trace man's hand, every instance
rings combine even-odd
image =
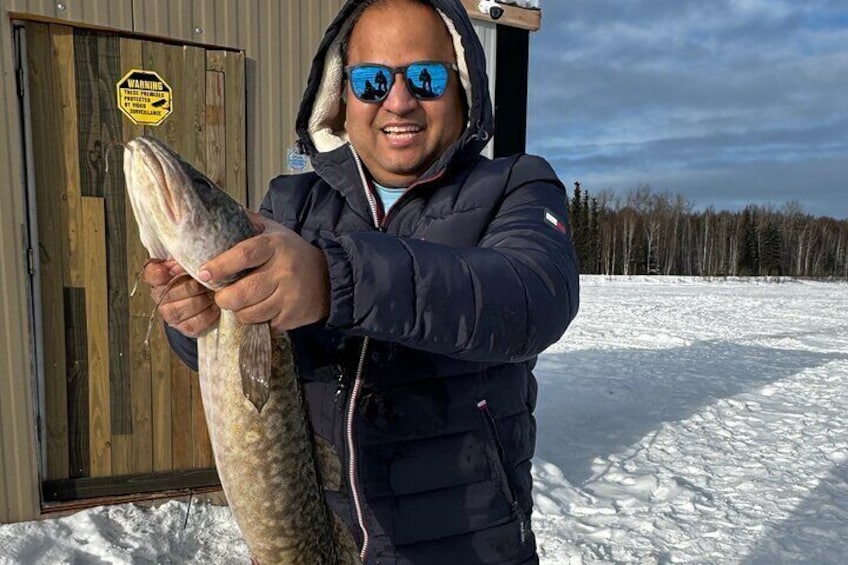
[[[207,263],[201,269],[200,278],[214,286],[214,282],[245,272],[240,279],[215,293],[215,301],[220,308],[233,311],[242,323],[270,322],[272,331],[276,334],[321,320],[329,315],[329,279],[327,263],[323,253],[294,232],[275,222],[254,213],[250,217],[254,223],[261,224],[261,233],[240,243]]]
[[[220,312],[212,297],[212,292],[196,281],[187,276],[165,291],[171,280],[185,272],[173,259],[167,260],[150,260],[142,272],[141,280],[149,286],[152,299],[157,303],[160,315],[167,324],[189,337],[196,337],[202,334],[218,319]]]

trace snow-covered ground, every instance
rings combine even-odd
[[[704,280],[666,277],[620,278],[584,277],[580,314],[564,338],[541,357],[536,371],[540,382],[534,525],[543,564],[637,563],[848,564],[848,284],[793,281]],[[173,501],[154,509],[125,505],[87,510],[62,519],[0,526],[0,563],[51,564],[136,563],[248,563],[247,552],[226,508],[194,502],[187,518],[187,504]]]

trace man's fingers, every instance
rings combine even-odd
[[[176,324],[168,323],[173,327],[188,337],[197,337],[204,333],[220,316],[220,309],[212,302],[206,309],[199,312],[194,316]]]
[[[195,297],[164,303],[159,306],[159,311],[163,319],[169,324],[175,326],[197,316],[211,307],[218,309],[210,297],[205,296],[201,297]]]
[[[273,249],[269,246],[265,236],[261,235],[244,240],[211,260],[202,266],[199,277],[203,281],[213,285],[220,281],[226,281],[243,272],[254,268],[266,262],[273,255]]]
[[[238,312],[264,302],[277,291],[280,282],[272,274],[260,269],[247,274],[234,283],[220,290],[215,293],[215,301],[221,308]]]
[[[142,270],[141,281],[150,286],[159,286],[167,284],[173,277],[186,272],[174,259],[161,260],[159,259],[149,259]]]
[[[165,261],[156,260],[150,259],[142,270],[141,277],[142,282],[143,282],[149,286],[160,286],[168,283],[172,277],[169,273],[169,268]]]
[[[167,303],[204,295],[209,293],[208,289],[193,279],[185,278],[185,280],[179,282],[168,288],[167,284],[163,285],[159,285],[151,289],[151,294],[155,303]],[[169,278],[167,282],[171,282]]]
[[[254,229],[254,233],[257,235],[262,233],[265,231],[266,227],[263,221],[264,217],[260,214],[252,211],[247,211],[248,216]]]

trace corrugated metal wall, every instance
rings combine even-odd
[[[113,30],[157,35],[164,39],[244,50],[248,62],[246,72],[248,141],[247,160],[250,205],[256,207],[272,175],[285,171],[286,151],[295,144],[294,121],[315,47],[344,0],[0,0],[0,80],[0,109],[3,117],[0,143],[0,225],[0,308],[4,314],[0,331],[0,509],[0,523],[36,518],[40,511],[33,403],[28,306],[28,277],[23,243],[25,218],[23,163],[11,28],[11,18],[45,18]],[[490,56],[490,78],[494,78],[494,52],[497,28],[491,23],[474,22]]]

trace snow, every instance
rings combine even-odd
[[[740,563],[748,565],[791,563],[848,564],[848,351],[848,284],[802,281],[712,280],[672,277],[611,278],[583,276],[580,313],[564,338],[541,356],[536,370],[539,381],[537,456],[534,460],[535,498],[534,525],[542,564],[569,565],[600,563]],[[156,508],[127,505],[94,508],[59,519],[0,526],[0,563],[52,564],[127,563],[249,563],[248,556],[228,509],[195,501],[192,505],[172,500]]]

